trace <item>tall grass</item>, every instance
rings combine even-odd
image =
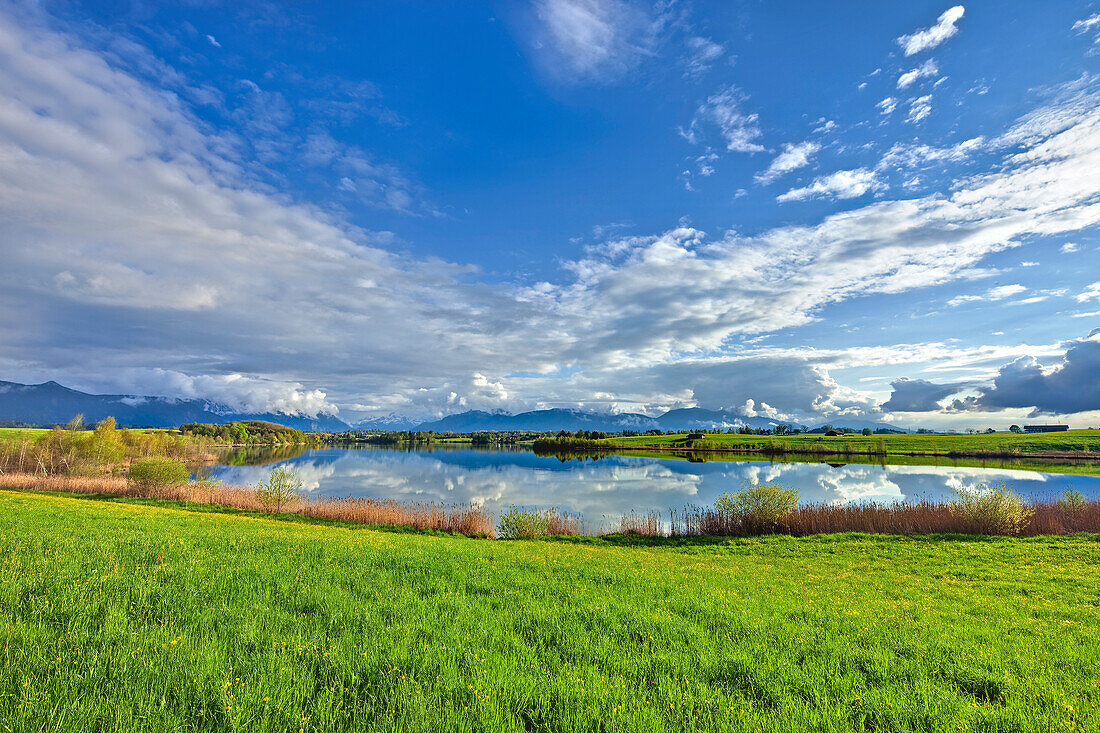
[[[497,536],[503,539],[526,539],[551,536],[572,535],[583,535],[585,531],[583,519],[580,515],[560,511],[555,508],[540,510],[528,510],[512,507],[502,513],[497,524]]]
[[[667,526],[655,515],[624,515],[612,532],[649,536],[718,536],[745,537],[773,533],[797,536],[850,532],[904,535],[940,534],[1007,534],[1021,536],[1057,535],[1084,532],[1100,533],[1100,501],[1085,500],[1073,508],[1055,501],[1027,503],[1029,513],[1013,531],[1003,530],[979,518],[961,513],[948,502],[830,504],[810,504],[797,507],[774,526],[763,526],[750,518],[709,507],[690,506],[670,513]]]
[[[311,517],[382,526],[405,526],[422,530],[436,530],[478,537],[491,537],[494,533],[493,519],[487,510],[477,505],[430,503],[411,503],[365,498],[301,498],[282,507],[282,512]],[[130,481],[120,476],[100,476],[84,477],[8,473],[0,475],[0,487],[42,491],[57,491],[87,494],[104,494],[122,497],[145,498],[208,504],[251,512],[268,511],[254,489],[199,482],[152,485]]]

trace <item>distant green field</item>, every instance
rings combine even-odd
[[[22,439],[34,440],[50,431],[44,428],[8,428],[0,427],[0,442],[9,441],[18,441]]]
[[[730,434],[706,434],[702,442],[717,449],[776,450],[868,453],[885,449],[887,454],[938,454],[945,455],[953,453],[988,454],[1021,454],[1051,452],[1088,452],[1100,454],[1100,430],[1074,430],[1057,433],[1033,434],[1002,433],[966,435],[933,435],[915,434],[862,436],[852,435],[829,437],[819,434],[802,434],[790,436],[765,436]],[[615,437],[599,441],[609,446],[629,448],[648,447],[673,448],[683,444],[686,436],[682,433],[678,435]]]
[[[346,529],[0,490],[0,730],[164,731],[299,731],[338,730],[451,731],[1100,731],[1100,537],[961,539],[858,536],[778,537],[681,546],[627,547],[601,541],[509,542]]]
[[[1013,458],[985,457],[912,456],[901,454],[883,456],[864,454],[812,454],[808,453],[770,454],[743,452],[738,453],[674,450],[643,450],[627,448],[614,448],[614,455],[706,462],[755,461],[777,464],[794,463],[827,463],[831,465],[848,465],[935,466],[984,468],[1095,476],[1100,475],[1100,456],[1089,459],[1063,459],[1028,457],[1026,453]],[[580,457],[591,455],[593,451],[578,451],[576,455]]]

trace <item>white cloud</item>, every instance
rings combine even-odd
[[[777,201],[782,202],[805,200],[811,198],[825,198],[848,199],[858,197],[870,191],[881,190],[885,185],[877,179],[874,171],[864,168],[838,171],[831,174],[819,177],[807,186],[793,189],[777,197]]]
[[[1100,48],[1100,12],[1087,18],[1076,21],[1072,26],[1072,30],[1079,34],[1084,34],[1096,31],[1097,33],[1094,39],[1092,48],[1090,50],[1090,54],[1096,54]]]
[[[649,17],[646,12],[631,3],[620,0],[540,0],[536,3],[537,15],[543,26],[546,44],[539,43],[556,52],[552,68],[566,73],[569,78],[582,81],[594,81],[617,78],[637,64],[642,58],[651,54],[660,22]]]
[[[207,34],[205,37],[209,43],[213,46],[217,48],[222,48],[221,44],[217,41],[215,37],[212,35]]]
[[[1071,242],[1067,242],[1061,246],[1060,251],[1067,254],[1079,252],[1079,244]]]
[[[926,95],[917,98],[910,101],[910,108],[907,116],[906,121],[912,123],[916,123],[921,121],[928,117],[932,112],[931,95]]]
[[[1082,292],[1075,296],[1078,302],[1084,302],[1095,299],[1100,300],[1100,281],[1091,284]]]
[[[966,161],[976,153],[989,149],[991,145],[986,138],[978,136],[947,147],[935,147],[923,144],[905,143],[895,143],[876,166],[876,170],[892,170],[898,172],[907,171],[932,164],[955,163]]]
[[[761,152],[766,149],[756,141],[762,136],[756,113],[744,113],[741,107],[745,95],[736,87],[732,85],[712,95],[698,107],[696,114],[687,130],[681,130],[681,135],[691,143],[699,142],[702,127],[709,124],[717,127],[728,151],[750,153]]]
[[[685,76],[694,77],[700,77],[709,70],[714,63],[724,55],[725,51],[723,46],[707,38],[697,37],[688,38],[687,45],[690,52],[686,62]]]
[[[958,30],[956,23],[963,17],[965,11],[962,4],[951,8],[940,15],[935,25],[912,34],[899,37],[897,41],[906,56],[911,56],[939,45],[956,34]]]
[[[900,75],[897,81],[897,89],[905,89],[920,79],[934,76],[938,74],[938,67],[933,59],[927,59],[921,66],[904,73]]]
[[[1020,284],[1010,284],[992,288],[988,290],[983,294],[977,295],[961,295],[951,299],[946,303],[950,306],[957,306],[967,302],[984,301],[999,301],[1012,296],[1027,291],[1026,287]]]
[[[783,145],[783,150],[772,160],[767,169],[755,175],[755,182],[762,184],[771,183],[787,173],[809,165],[812,158],[821,148],[820,144],[812,141],[807,141],[799,143],[787,143]]]
[[[876,104],[876,107],[880,110],[881,114],[886,115],[893,113],[897,106],[898,100],[892,97],[886,97]]]

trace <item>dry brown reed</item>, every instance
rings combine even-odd
[[[646,514],[631,513],[623,515],[618,522],[612,524],[600,534],[617,534],[652,537],[664,535],[665,531],[661,515],[656,512],[650,512]]]
[[[547,531],[547,535],[583,535],[586,533],[584,521],[580,515],[567,512],[560,512],[555,508],[546,510],[545,514],[548,520]]]
[[[667,530],[657,514],[639,515],[631,513],[609,528],[610,532],[654,537],[667,536],[723,536],[740,537],[774,533],[797,536],[849,532],[908,535],[937,534],[988,534],[990,529],[955,511],[948,503],[923,502],[912,503],[815,504],[800,506],[776,525],[766,526],[755,524],[744,517],[704,507],[692,507],[670,512]],[[1028,505],[1032,512],[1016,533],[1021,536],[1058,535],[1083,532],[1100,533],[1100,501],[1085,501],[1078,506],[1070,507],[1054,502],[1033,502]]]
[[[470,536],[491,537],[494,533],[494,524],[488,512],[477,505],[429,503],[406,504],[395,501],[357,498],[321,499],[306,498],[297,500],[285,508],[285,512],[306,516],[375,525],[407,527],[458,533]],[[24,473],[0,473],[0,487],[44,491],[58,491],[170,500],[210,504],[248,511],[264,511],[253,489],[196,482],[171,486],[144,488],[117,476],[47,476]]]

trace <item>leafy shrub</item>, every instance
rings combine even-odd
[[[278,512],[286,505],[299,498],[299,493],[302,487],[302,482],[294,471],[284,466],[273,468],[267,481],[259,484],[255,491],[256,497],[265,511]]]
[[[1005,483],[995,485],[981,484],[968,487],[959,487],[954,490],[955,498],[948,503],[952,512],[973,524],[976,531],[988,534],[1002,534],[1013,535],[1019,533],[1033,515],[1033,510]]]
[[[1072,489],[1066,489],[1058,499],[1058,507],[1062,510],[1068,513],[1075,514],[1083,511],[1086,507],[1086,501],[1083,495],[1079,491]]]
[[[504,539],[514,539],[538,537],[548,535],[550,523],[550,514],[542,511],[527,511],[512,507],[507,511],[503,512],[498,519],[497,536]]]
[[[130,467],[129,479],[132,484],[144,490],[154,490],[188,483],[190,476],[188,469],[178,461],[163,459],[146,459],[134,462]]]
[[[799,494],[797,490],[778,484],[761,484],[745,487],[734,493],[727,493],[719,497],[714,504],[717,511],[739,519],[744,523],[762,530],[772,530],[778,527],[779,522],[798,507]]]

